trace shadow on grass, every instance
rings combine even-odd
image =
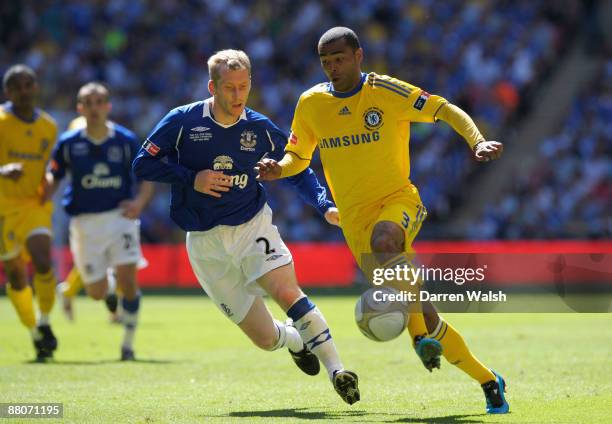
[[[294,418],[308,420],[339,420],[351,417],[361,417],[369,414],[368,412],[359,410],[346,411],[342,412],[336,411],[326,411],[314,410],[310,408],[292,408],[290,409],[262,410],[254,411],[241,411],[233,412],[224,415],[216,416],[216,418],[228,417],[241,418],[251,418],[255,417],[268,418]],[[209,416],[205,418],[214,418]]]
[[[169,364],[180,363],[181,361],[168,360],[158,359],[136,359],[132,361],[122,361],[119,359],[115,359],[93,360],[89,361],[73,360],[61,360],[51,359],[53,360],[40,361],[35,359],[24,362],[28,364],[55,365],[96,365],[111,364],[128,363],[151,364]]]
[[[478,418],[481,416],[485,416],[487,414],[471,414],[469,415],[452,415],[436,417],[422,418],[416,418],[408,417],[402,418],[392,421],[398,423],[439,424],[473,424],[482,423],[486,422]]]
[[[260,410],[256,411],[242,411],[216,416],[205,416],[205,418],[220,418],[229,417],[246,419],[255,417],[262,418],[294,418],[308,420],[338,420],[349,419],[352,417],[357,418],[357,422],[377,422],[439,424],[474,424],[485,423],[479,417],[486,415],[484,414],[458,415],[453,415],[424,418],[411,417],[393,418],[403,414],[394,414],[374,412],[369,412],[361,410],[339,411],[325,411],[315,410],[308,408],[297,408],[293,409]],[[389,419],[381,419],[381,416]]]

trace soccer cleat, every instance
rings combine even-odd
[[[45,349],[51,352],[55,351],[57,349],[58,343],[56,338],[51,329],[50,325],[46,324],[47,325],[39,325],[38,330],[42,335],[42,343]]]
[[[360,400],[360,394],[358,386],[358,376],[353,372],[345,370],[334,371],[333,376],[333,384],[336,391],[345,402],[351,405]]]
[[[437,340],[420,336],[415,336],[414,343],[415,350],[426,369],[432,372],[434,368],[440,369],[440,356],[442,353],[442,345]]]
[[[509,412],[509,405],[506,400],[504,395],[506,387],[505,380],[499,375],[492,371],[496,378],[496,380],[492,380],[483,384],[481,386],[485,395],[486,401],[486,412],[489,414],[503,414]]]
[[[121,350],[121,361],[135,361],[135,355],[133,349],[126,347],[122,347]]]
[[[42,362],[53,357],[53,353],[57,348],[58,343],[56,338],[53,333],[49,325],[39,325],[37,328],[39,337],[34,340],[34,345],[36,350],[37,356],[37,361]]]
[[[42,336],[38,339],[34,339],[33,342],[35,348],[36,354],[36,362],[44,362],[48,359],[52,359],[53,355],[52,351],[47,350],[44,345],[43,343]]]
[[[305,374],[313,376],[318,374],[320,370],[320,364],[318,359],[307,347],[305,343],[303,349],[299,352],[294,352],[288,349],[291,356],[293,360],[300,370],[302,370]]]

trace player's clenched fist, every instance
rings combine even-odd
[[[281,177],[282,167],[278,163],[278,162],[272,159],[263,159],[256,163],[255,169],[258,174],[257,176],[257,180],[262,181],[269,181],[277,179]]]
[[[197,172],[194,184],[194,189],[199,192],[215,197],[220,198],[221,196],[220,192],[228,192],[232,186],[232,182],[231,177],[220,172],[207,169]]]
[[[502,156],[503,149],[503,145],[501,142],[493,141],[479,141],[474,147],[474,155],[476,160],[480,162],[484,162],[497,159]]]

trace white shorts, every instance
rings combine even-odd
[[[119,208],[108,212],[84,214],[73,217],[70,222],[70,246],[75,264],[85,284],[90,284],[106,278],[107,268],[129,264],[137,264],[141,258],[139,220],[129,219],[122,216]]]
[[[236,226],[221,225],[205,232],[188,232],[186,242],[188,255],[193,271],[205,291],[219,309],[236,324],[240,323],[246,316],[256,296],[266,294],[256,282],[257,279],[276,268],[292,263],[291,254],[281,238],[276,226],[272,225],[272,212],[267,203],[258,214],[246,223]]]

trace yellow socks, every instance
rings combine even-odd
[[[63,293],[63,296],[71,298],[77,295],[84,285],[83,281],[76,267],[73,267],[67,276],[65,281],[68,283],[67,288]]]
[[[419,301],[411,303],[408,315],[409,318],[407,326],[412,342],[416,336],[426,336],[428,333],[424,319],[420,302]],[[393,288],[399,291],[403,291],[417,293],[417,299],[421,283],[420,281],[412,285],[410,281],[403,281],[387,281],[382,285]],[[405,266],[411,267],[413,266],[406,254],[398,254],[387,260],[381,267],[382,268],[394,269],[399,266],[401,269]]]
[[[443,356],[452,364],[456,366],[473,378],[482,384],[495,379],[494,374],[477,359],[470,351],[461,335],[449,324],[440,318],[437,328],[428,336],[439,341],[443,347]]]
[[[33,304],[33,299],[32,288],[28,286],[21,290],[14,290],[8,282],[6,288],[7,294],[17,313],[22,323],[30,330],[34,329],[36,325],[36,321]]]
[[[55,300],[56,280],[53,270],[49,270],[46,274],[35,273],[33,281],[40,312],[42,317],[49,314],[53,306]]]
[[[411,337],[411,341],[414,342],[414,338],[417,336],[426,336],[428,332],[427,331],[425,322],[423,314],[419,312],[410,312],[409,315],[408,326],[407,326],[409,333]]]

